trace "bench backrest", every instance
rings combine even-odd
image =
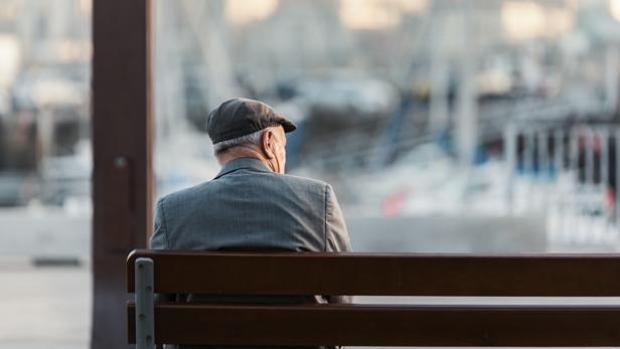
[[[267,253],[169,252],[138,250],[130,254],[127,265],[128,291],[143,295],[138,303],[148,300],[148,292],[165,293],[198,293],[222,295],[317,295],[420,296],[602,297],[620,297],[620,255],[542,255],[496,256],[401,254]],[[128,305],[129,341],[184,344],[251,345],[346,345],[371,346],[620,346],[620,305],[611,301],[603,305],[458,305],[386,305],[350,304],[286,305],[156,304],[153,309],[154,324],[148,324],[150,304]],[[146,273],[134,273],[138,267],[147,269]],[[147,278],[152,266],[152,279]]]

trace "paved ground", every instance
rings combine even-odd
[[[0,348],[25,349],[76,349],[88,348],[90,331],[91,287],[91,275],[89,266],[73,267],[53,267],[36,268],[20,261],[0,260],[0,307],[2,315],[0,319]]]

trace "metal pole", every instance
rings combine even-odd
[[[447,37],[446,33],[448,29],[445,24],[445,14],[443,8],[446,5],[436,0],[431,3],[431,14],[434,18],[431,22],[431,30],[432,36],[430,52],[430,71],[431,89],[429,111],[429,124],[430,130],[433,134],[447,130],[449,125],[448,89],[449,79],[449,62],[444,48]]]
[[[609,176],[609,132],[607,128],[603,127],[597,133],[597,135],[600,140],[600,160],[599,164],[600,178],[600,185],[602,189],[606,191],[608,186]]]
[[[576,128],[572,128],[569,133],[569,148],[570,146],[569,153],[569,170],[574,171],[575,181],[576,183],[578,180],[578,157],[579,153],[578,134]]]
[[[569,170],[572,174],[572,183],[573,185],[570,191],[568,207],[570,207],[570,215],[571,221],[568,225],[566,235],[572,239],[575,235],[579,233],[578,220],[577,213],[576,196],[579,184],[579,168],[578,164],[579,152],[579,134],[576,127],[573,127],[569,133]]]
[[[555,200],[558,211],[558,224],[556,228],[559,235],[564,233],[566,220],[565,199],[561,182],[564,169],[564,156],[565,152],[564,141],[564,134],[563,130],[559,129],[553,133],[554,141],[554,151],[553,158],[555,170],[555,194],[556,192]]]
[[[606,104],[610,111],[615,112],[618,106],[618,83],[619,67],[618,67],[620,61],[618,49],[615,45],[611,44],[607,47],[605,59],[606,80],[605,83],[605,92]]]
[[[536,148],[537,154],[538,169],[539,185],[542,186],[540,192],[542,196],[541,202],[543,207],[541,208],[545,211],[548,211],[548,193],[549,195],[548,185],[550,173],[549,172],[549,165],[548,142],[547,138],[548,132],[545,128],[537,132],[537,141],[538,143]]]
[[[135,291],[136,309],[135,313],[136,349],[155,349],[154,336],[154,264],[152,258],[138,258],[135,262]]]
[[[603,234],[607,236],[609,225],[609,219],[608,221],[609,214],[607,197],[608,191],[608,181],[609,157],[608,150],[609,152],[608,143],[609,133],[606,127],[602,127],[597,130],[597,136],[600,142],[599,169],[600,176],[599,177],[600,180],[599,185],[599,190],[602,194],[604,214],[603,220],[604,220]]]
[[[534,198],[534,193],[535,165],[535,147],[536,141],[535,130],[529,129],[523,132],[524,138],[524,146],[523,150],[524,154],[524,166],[526,177],[528,181],[526,196],[526,200],[528,201],[527,209],[532,209],[534,205],[529,202]]]
[[[534,132],[531,128],[523,131],[523,137],[524,141],[523,148],[523,154],[524,169],[527,176],[533,175],[535,166],[534,163],[535,139]]]
[[[538,132],[538,161],[540,169],[541,175],[548,178],[542,178],[547,180],[551,175],[550,171],[549,160],[549,130],[544,129]]]
[[[585,160],[585,176],[584,183],[588,192],[590,192],[594,186],[595,183],[594,178],[594,154],[595,136],[591,128],[587,127],[585,134],[584,144]]]
[[[561,130],[556,130],[554,133],[554,155],[553,155],[556,171],[556,177],[559,177],[560,173],[564,170],[564,154],[565,150],[564,143],[564,132]]]
[[[478,94],[477,87],[475,83],[475,71],[477,59],[476,44],[475,39],[476,37],[474,11],[474,5],[470,2],[465,1],[461,3],[463,26],[462,39],[463,37],[462,57],[458,96],[457,102],[456,137],[458,148],[458,154],[461,166],[468,171],[471,169],[478,142]]]
[[[585,134],[584,146],[585,158],[585,177],[584,181],[586,194],[585,199],[586,214],[585,221],[587,228],[587,235],[584,235],[584,239],[588,239],[588,241],[596,241],[596,231],[594,226],[595,220],[593,213],[597,208],[598,203],[595,199],[596,192],[595,169],[595,161],[594,163],[596,140],[596,134],[591,126],[587,126]]]
[[[508,213],[511,214],[514,212],[514,172],[516,164],[516,155],[517,149],[516,140],[516,126],[510,122],[504,130],[504,155],[506,166],[507,177],[506,184],[506,205]]]

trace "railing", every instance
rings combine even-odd
[[[527,122],[522,124],[512,123],[507,126],[504,133],[504,153],[507,167],[506,196],[509,211],[513,214],[546,214],[549,237],[554,240],[570,244],[614,244],[618,242],[620,209],[616,199],[620,191],[617,186],[620,167],[619,155],[616,151],[620,145],[620,129],[609,125],[576,125],[567,127],[563,124]]]

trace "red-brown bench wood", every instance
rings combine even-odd
[[[133,293],[134,261],[140,257],[151,258],[154,263],[154,291],[161,293],[263,294],[385,295],[390,296],[620,296],[620,257],[612,255],[535,255],[501,256],[401,254],[267,253],[169,252],[136,250],[128,258],[128,291]],[[257,345],[457,346],[620,346],[620,306],[611,303],[603,306],[539,305],[440,306],[384,305],[231,305],[159,304],[155,306],[155,343]],[[134,342],[134,306],[128,304],[129,341]]]

